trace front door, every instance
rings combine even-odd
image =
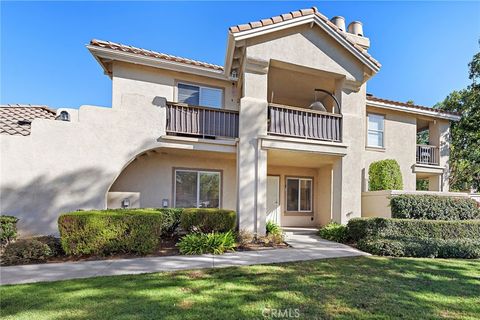
[[[272,221],[279,225],[281,224],[280,217],[280,200],[279,196],[280,196],[279,190],[280,182],[280,176],[267,176],[267,221]]]

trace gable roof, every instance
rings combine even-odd
[[[414,113],[421,114],[434,117],[457,121],[460,119],[461,115],[460,113],[456,112],[440,110],[425,106],[418,105],[402,102],[387,99],[376,97],[370,94],[367,94],[367,105],[371,105],[370,106],[396,110],[401,111]]]
[[[5,105],[0,105],[0,134],[22,136],[26,136],[30,134],[31,130],[31,122],[35,119],[50,119],[54,120],[56,116],[56,112],[46,106],[40,105],[10,104]]]
[[[318,18],[317,24],[321,23],[341,37],[339,42],[343,42],[353,50],[354,52],[363,57],[373,65],[376,72],[382,65],[375,59],[362,47],[351,40],[346,32],[342,31],[324,15],[318,11],[316,7],[311,8],[298,10],[277,16],[252,22],[245,24],[236,25],[229,28],[230,33],[234,35],[247,31],[258,29],[267,28],[280,23],[291,22],[307,17]]]

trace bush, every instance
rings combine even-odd
[[[0,245],[6,245],[17,238],[17,232],[16,223],[18,222],[18,218],[14,217],[15,216],[0,215]]]
[[[326,225],[319,230],[319,236],[324,239],[333,241],[338,242],[346,242],[348,237],[348,230],[346,226],[344,225],[339,224],[335,222],[330,222],[330,223]]]
[[[58,221],[62,247],[67,254],[72,255],[92,254],[105,255],[119,253],[147,254],[152,252],[158,247],[161,235],[166,233],[174,228],[176,211],[169,209],[116,209],[112,210],[104,210],[80,211],[64,214],[59,217]]]
[[[32,239],[39,241],[45,244],[50,248],[52,256],[60,256],[65,254],[65,253],[62,247],[60,238],[58,238],[52,235],[47,235],[49,236],[41,236],[33,237]]]
[[[403,239],[369,238],[366,238],[359,241],[357,245],[359,249],[377,255],[385,256],[408,257],[451,258],[458,258],[473,259],[480,258],[480,240],[466,239],[419,239],[417,238]]]
[[[275,235],[282,234],[282,230],[280,226],[274,222],[270,221],[267,221],[266,224],[266,234],[273,234]]]
[[[413,195],[405,194],[392,197],[390,201],[391,210],[393,218],[414,219],[447,220],[466,220],[480,218],[480,211],[475,200],[469,198],[447,197],[432,195]]]
[[[218,254],[222,254],[226,251],[230,251],[235,249],[235,237],[233,231],[229,231],[225,233],[194,233],[188,234],[181,239],[177,245],[179,247],[180,253],[188,255],[203,254],[207,253]]]
[[[480,240],[480,220],[457,221],[424,220],[402,219],[377,218],[355,218],[350,220],[347,225],[349,238],[355,242],[365,238],[387,238],[391,239],[402,238],[414,238],[427,239],[434,238],[447,240],[452,239],[464,238]]]
[[[22,239],[12,243],[8,244],[2,256],[1,263],[3,265],[12,265],[32,263],[38,263],[45,262],[52,254],[51,250],[49,246],[37,240],[33,239]]]
[[[181,225],[184,230],[191,232],[200,232],[204,233],[219,232],[227,232],[235,229],[236,223],[236,215],[235,211],[222,209],[206,208],[194,208],[190,209],[184,209],[181,215]]]
[[[162,225],[162,236],[173,236],[173,235],[177,230],[180,224],[181,215],[183,211],[183,209],[179,208],[167,208],[165,209],[158,209],[163,212],[164,216],[163,224]]]
[[[396,160],[390,159],[385,159],[387,160],[382,160],[371,163],[369,167],[369,191],[388,190],[399,190],[403,189],[403,183],[400,168]]]

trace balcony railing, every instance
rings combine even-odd
[[[319,111],[275,104],[269,104],[268,111],[268,133],[272,135],[277,135],[316,140],[321,140],[337,142],[341,142],[342,138],[342,115]]]
[[[416,162],[419,164],[435,165],[439,165],[439,150],[437,146],[427,145],[417,145],[416,150]]]
[[[217,137],[238,138],[239,118],[238,111],[192,106],[181,104],[169,103],[167,106],[167,123],[166,130],[167,134],[183,135],[188,136],[195,136],[205,138],[213,138]]]

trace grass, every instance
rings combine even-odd
[[[166,319],[264,319],[262,312],[263,308],[289,310],[294,317],[296,308],[301,319],[480,319],[480,261],[401,258],[362,257],[358,258],[322,260],[274,265],[268,265],[124,276],[105,277],[23,285],[0,286],[1,319]]]

